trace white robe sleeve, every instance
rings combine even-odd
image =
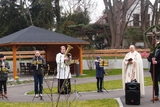
[[[59,52],[56,56],[56,62],[58,66],[58,67],[63,68],[64,66],[64,55],[63,55],[60,53]]]

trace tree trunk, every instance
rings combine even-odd
[[[55,13],[56,17],[57,29],[59,29],[60,23],[60,11],[59,0],[55,0]]]
[[[141,0],[141,27],[143,38],[144,43],[144,47],[147,48],[148,47],[146,42],[145,39],[145,35],[144,34],[147,29],[147,27],[149,27],[147,24],[149,20],[148,19],[148,15],[149,1],[148,0],[144,1],[146,0]]]
[[[128,7],[128,0],[124,0],[123,2],[119,0],[104,0],[105,7],[107,16],[107,21],[108,21],[111,32],[111,48],[120,48],[122,44],[123,39],[125,30],[127,25],[126,22],[126,18],[127,12],[130,7]],[[131,1],[134,3],[136,0]]]

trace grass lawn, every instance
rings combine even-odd
[[[76,87],[76,89],[78,92],[83,92],[96,91],[97,90],[96,86],[96,82],[89,82],[91,83],[77,84]],[[104,86],[107,90],[122,89],[122,80],[121,79],[119,80],[114,80],[108,81],[104,81]],[[146,77],[144,78],[145,86],[151,86],[152,84],[152,82],[151,77]],[[45,94],[49,94],[50,92],[48,88],[44,88],[43,93]],[[52,89],[52,93],[55,93],[53,94],[57,93],[57,87],[53,87]],[[72,91],[76,90],[74,88],[75,86],[73,85],[71,85],[71,91]],[[34,91],[30,91],[32,92],[28,92],[28,94],[34,94]]]
[[[66,103],[67,102],[62,102],[58,103],[58,107],[119,107],[118,102],[114,99],[102,99],[98,100],[94,100],[78,101],[68,102]],[[51,102],[29,102],[17,103],[9,102],[11,103],[4,102],[0,102],[0,107],[51,107],[52,103],[51,105]],[[56,103],[55,102],[53,107],[56,107]]]
[[[83,70],[83,75],[78,76],[77,78],[82,78],[91,77],[95,77],[96,73],[96,71],[95,70],[89,71],[91,70]],[[112,69],[109,71],[108,72],[106,68],[105,70],[109,76],[112,75],[118,75],[122,73],[121,69]]]
[[[58,107],[66,107],[68,103],[69,104],[71,104],[67,107],[119,107],[118,102],[114,99],[98,99],[100,100],[95,100],[77,101],[73,101],[72,103],[66,102],[60,102]],[[0,102],[0,107],[14,107],[12,106],[19,107],[51,107],[51,103],[49,102],[41,102],[35,103],[37,102],[32,102],[14,103]],[[96,91],[96,82],[90,82],[92,83],[77,84],[76,87],[77,91],[80,92]],[[119,80],[104,81],[104,86],[107,90],[122,89],[122,81],[121,79]],[[84,70],[84,74],[86,75],[80,75],[78,78],[95,77],[95,70],[91,71],[87,70]],[[108,76],[113,75],[117,75],[121,74],[121,69],[114,69],[109,72],[108,71]],[[151,86],[152,84],[151,77],[145,77],[144,82],[145,80],[145,86]],[[44,94],[49,94],[50,92],[48,88],[45,88],[43,91]],[[57,87],[55,87],[52,89],[52,93],[57,93]],[[71,88],[73,92],[74,90],[74,85],[71,85]],[[28,92],[28,94],[34,94],[34,91],[30,91],[32,92]],[[54,107],[55,107],[56,104],[54,104]]]

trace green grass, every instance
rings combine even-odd
[[[78,101],[74,101],[70,103],[69,102],[70,106],[67,106],[68,103],[64,102],[62,102],[58,103],[59,106],[58,107],[119,107],[118,102],[114,99],[102,99],[98,100],[94,100]],[[0,107],[51,107],[51,103],[49,102],[37,102],[39,103],[35,102],[29,102],[17,103],[9,102],[11,103],[5,102],[0,102]],[[57,107],[55,106],[57,104],[55,102],[53,107]]]
[[[91,77],[95,77],[96,73],[96,71],[95,70],[89,71],[91,70],[83,70],[83,75],[78,76],[77,78],[82,78]],[[106,68],[105,70],[109,76],[112,75],[118,75],[122,73],[121,69],[111,69],[109,72]]]
[[[83,70],[83,75],[78,76],[77,78],[84,78],[91,77],[95,77],[96,73],[96,71],[94,70],[90,71],[92,70]],[[123,74],[122,73],[122,69],[109,69],[111,70],[105,69],[105,72],[107,72],[108,76],[117,75]],[[149,72],[145,70],[148,70],[148,68],[144,68],[145,71],[147,72]]]
[[[111,59],[123,59],[124,57],[123,56],[119,56],[115,57],[116,56],[101,56],[101,58],[106,60]],[[92,60],[97,58],[95,57],[93,57],[89,56],[91,57],[87,56],[89,57],[83,57],[83,60]]]
[[[95,91],[97,90],[96,85],[96,80],[95,78],[95,82],[86,83],[82,84],[77,84],[76,87],[77,91],[80,92],[84,92]],[[114,80],[108,81],[104,81],[104,86],[107,90],[122,89],[122,81],[121,79],[119,80]],[[151,77],[146,77],[145,76],[144,81],[145,86],[151,86],[152,84],[152,82]],[[48,88],[44,88],[43,93],[45,94],[49,94],[50,92]],[[53,87],[52,89],[52,93],[55,93],[53,94],[57,93],[57,87]],[[74,85],[71,85],[71,91],[73,92],[75,88]],[[30,91],[32,92],[28,92],[28,94],[34,94],[34,91]]]

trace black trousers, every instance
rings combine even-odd
[[[6,82],[8,81],[0,81],[0,92],[4,91],[2,89],[3,87],[5,93],[6,91],[7,93],[7,87]]]
[[[159,88],[158,81],[157,77],[158,75],[155,71],[154,81],[155,80],[154,82],[154,86],[155,96],[159,96]],[[153,74],[151,72],[152,82],[153,80]]]
[[[96,78],[97,80],[97,88],[98,90],[102,90],[102,83],[103,85],[102,81],[103,83],[103,78]]]
[[[70,79],[58,79],[58,93],[63,94],[69,94],[71,91],[71,86]]]

